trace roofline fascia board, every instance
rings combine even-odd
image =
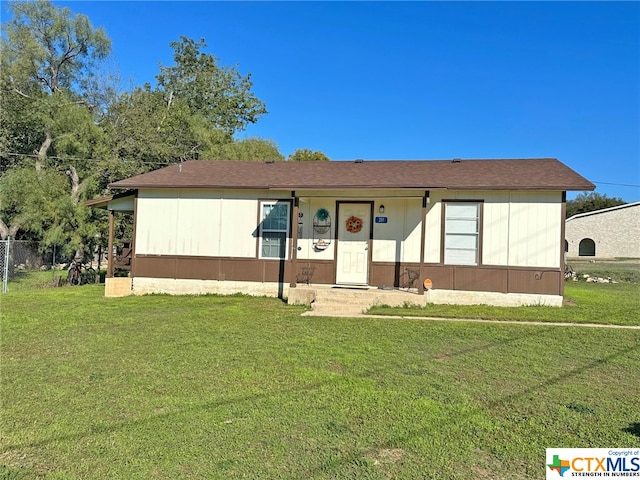
[[[471,185],[459,186],[454,185],[450,186],[414,185],[409,186],[403,185],[386,185],[382,186],[362,185],[291,185],[239,186],[216,185],[139,185],[133,186],[129,185],[125,186],[109,185],[111,189],[220,189],[247,190],[309,190],[332,189],[355,190],[361,189],[374,190],[403,189],[406,190],[430,190],[434,191],[441,190],[445,191],[450,190],[477,190],[490,191],[494,190],[509,191],[585,191],[584,187],[572,186],[547,186],[543,187],[535,186],[516,186],[512,185],[508,186]]]
[[[595,215],[608,212],[630,207],[636,206],[640,205],[640,201],[638,202],[633,202],[615,206],[614,207],[610,207],[603,209],[580,213],[573,216],[567,219],[566,218],[566,222],[571,221],[571,220],[588,216]]]
[[[137,189],[128,189],[128,190],[97,198],[85,201],[84,204],[89,207],[95,208],[108,209],[108,203],[114,200],[118,200],[124,198],[131,197],[135,197],[137,193]]]

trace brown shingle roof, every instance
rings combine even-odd
[[[377,189],[400,188],[432,189],[439,188],[468,190],[472,189],[491,190],[593,190],[596,186],[556,159],[539,159],[392,161],[361,161],[275,162],[271,163],[236,161],[189,161],[112,183],[111,188],[185,188],[282,189],[289,190],[312,189],[345,189],[356,188]]]

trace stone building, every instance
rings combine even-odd
[[[595,211],[575,215],[566,220],[565,231],[565,250],[568,258],[585,257],[591,257],[597,259],[623,257],[632,258],[640,258],[640,201]]]

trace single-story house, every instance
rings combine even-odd
[[[575,215],[567,219],[565,228],[566,232],[565,250],[569,258],[587,258],[598,259],[622,257],[635,258],[640,258],[640,202],[636,202]]]
[[[434,303],[483,303],[501,305],[542,304],[561,306],[564,288],[564,226],[566,191],[594,190],[593,184],[554,158],[535,159],[400,161],[256,162],[228,161],[188,161],[110,184],[124,193],[87,202],[95,207],[107,208],[111,214],[109,239],[113,243],[113,215],[118,211],[134,211],[134,225],[130,278],[114,278],[111,261],[106,286],[106,295],[164,293],[248,293],[292,298],[296,288],[308,285],[328,285],[410,290]]]

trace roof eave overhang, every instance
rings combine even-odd
[[[100,209],[109,210],[109,206],[111,202],[123,199],[130,197],[135,197],[137,192],[134,190],[129,189],[129,190],[111,195],[105,196],[90,200],[84,201],[85,205],[92,208],[96,208]]]
[[[519,190],[538,191],[595,191],[595,185],[550,185],[546,186],[524,185],[450,185],[446,186],[440,185],[398,185],[394,184],[384,185],[272,185],[217,185],[183,184],[148,185],[128,185],[124,186],[113,184],[108,186],[113,189],[219,189],[252,190],[334,190],[338,189],[349,190],[387,190],[391,189],[408,190],[503,190],[515,191]],[[101,199],[88,201],[93,202]],[[92,206],[96,204],[86,204]]]

